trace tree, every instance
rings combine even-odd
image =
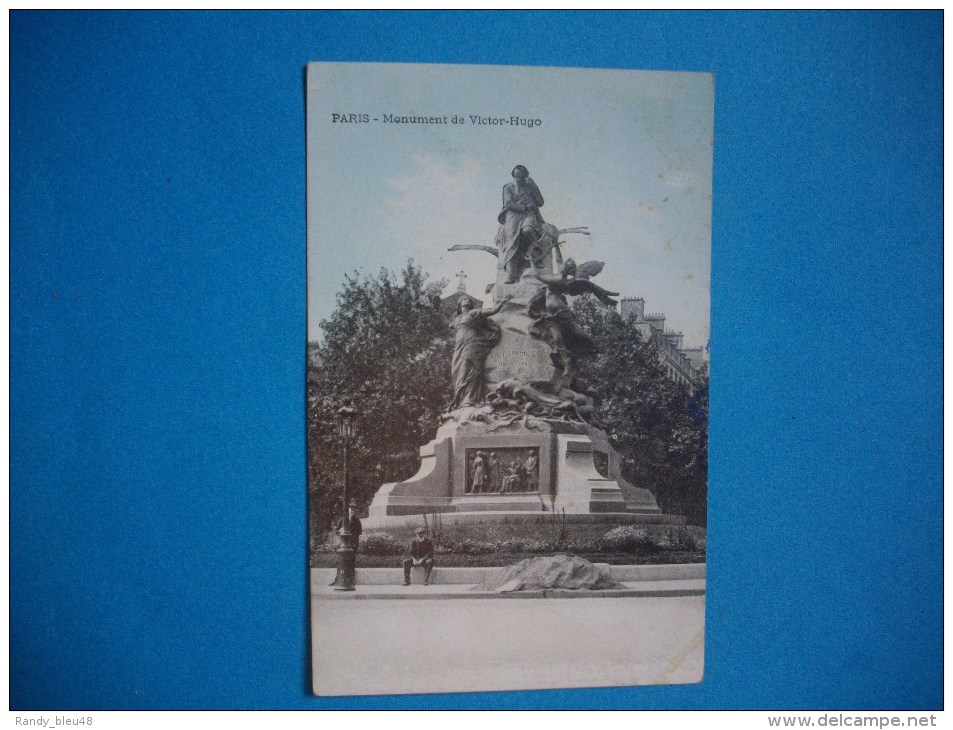
[[[651,489],[664,512],[684,515],[694,524],[704,525],[706,518],[707,484],[708,382],[704,374],[693,391],[672,381],[662,370],[657,345],[644,339],[638,329],[613,310],[599,306],[590,296],[574,300],[573,308],[581,324],[599,344],[600,352],[581,361],[580,374],[594,394],[597,406],[594,418],[597,425],[606,430],[613,445],[621,454],[623,476],[634,485]]]
[[[335,414],[349,400],[362,415],[352,448],[349,493],[366,505],[381,484],[410,478],[419,466],[418,448],[432,438],[451,400],[450,365],[453,343],[446,319],[432,303],[446,283],[427,283],[427,275],[411,261],[399,275],[382,269],[375,277],[347,276],[334,313],[320,324],[324,340],[308,345],[308,423],[310,506],[313,535],[328,527],[342,493],[342,443],[336,431]],[[706,376],[692,391],[671,381],[661,369],[656,343],[644,340],[637,329],[613,310],[602,307],[589,297],[579,297],[572,303],[580,323],[600,345],[600,352],[581,361],[580,374],[596,398],[595,425],[605,429],[622,458],[623,476],[635,485],[651,489],[664,512],[685,515],[694,524],[706,524],[708,387]]]
[[[343,484],[342,463],[343,444],[336,430],[335,413],[348,401],[359,411],[358,434],[351,446],[349,495],[366,504],[383,482],[404,480],[418,469],[418,447],[432,438],[450,399],[450,364],[452,341],[445,318],[432,306],[446,282],[429,283],[421,268],[410,261],[399,275],[383,269],[374,277],[346,276],[334,313],[320,324],[324,340],[309,344],[308,373],[308,426],[310,511],[313,531],[327,528],[339,503]]]

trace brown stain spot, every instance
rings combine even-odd
[[[689,273],[682,277],[683,282],[684,281],[690,281],[694,279],[694,278],[693,274]]]
[[[667,196],[660,202],[665,203],[669,201],[669,197]]]
[[[665,244],[664,249],[664,250],[669,251],[673,250],[672,240],[668,239]]]

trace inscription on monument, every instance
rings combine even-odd
[[[539,449],[537,447],[525,448],[466,449],[466,494],[485,494],[534,493],[539,491]]]
[[[486,359],[485,368],[487,382],[491,384],[509,379],[516,379],[526,383],[552,382],[557,376],[557,371],[551,362],[550,349],[547,344],[528,335],[514,332],[504,329],[500,341],[488,355]]]
[[[523,364],[528,360],[537,356],[540,348],[531,346],[528,342],[510,342],[508,347],[500,347],[496,354],[499,364],[515,368]]]

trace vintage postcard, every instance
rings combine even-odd
[[[474,66],[320,63],[307,71],[308,391],[307,397],[313,690],[320,695],[458,692],[700,682],[703,677],[705,600],[713,78],[701,73]]]

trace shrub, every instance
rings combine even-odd
[[[614,528],[605,534],[598,542],[598,548],[606,552],[636,553],[641,552],[678,551],[704,552],[706,548],[706,533],[704,528],[693,526],[684,526],[648,528],[628,525]]]
[[[705,528],[694,526],[685,526],[681,530],[687,545],[690,549],[704,552],[707,548],[707,537]]]
[[[657,543],[660,548],[670,550],[705,551],[706,545],[705,530],[699,527],[689,526],[680,526],[667,529],[664,533],[658,534]]]
[[[547,553],[552,551],[553,547],[551,543],[546,541],[534,538],[528,538],[519,541],[523,550],[527,552],[540,553]]]
[[[363,533],[360,543],[362,552],[369,555],[380,555],[384,556],[397,554],[403,552],[404,546],[395,539],[390,533],[374,531]]]
[[[311,543],[312,553],[316,554],[327,553],[331,553],[337,550],[338,544],[336,536],[333,531],[321,532],[323,531],[315,531],[311,537]]]
[[[623,525],[614,528],[606,533],[601,540],[601,548],[608,552],[634,552],[655,549],[657,545],[644,528],[631,525]]]
[[[475,554],[485,552],[485,546],[468,539],[463,539],[452,542],[447,542],[448,551],[452,553],[463,554]]]

